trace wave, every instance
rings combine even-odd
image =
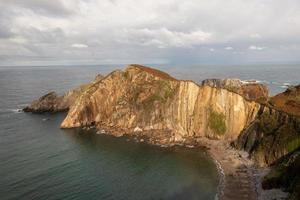
[[[18,114],[23,113],[23,110],[22,109],[18,109],[14,108],[15,109],[8,108],[4,108],[6,109],[0,109],[0,113],[7,113],[5,114],[13,113]]]

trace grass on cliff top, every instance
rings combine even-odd
[[[220,136],[225,134],[227,129],[226,127],[225,116],[223,113],[219,113],[215,111],[211,110],[210,111],[208,122],[209,128],[214,131],[217,135],[221,135]]]

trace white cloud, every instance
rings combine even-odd
[[[229,46],[224,48],[226,50],[230,50],[228,51],[235,49],[233,47]]]
[[[88,45],[84,44],[74,43],[76,44],[72,44],[71,47],[76,48],[88,48]]]
[[[263,47],[252,45],[251,46],[250,45],[248,49],[251,50],[255,50],[260,51],[265,49],[268,47]]]
[[[207,43],[211,37],[211,33],[204,32],[200,30],[188,32],[174,31],[168,30],[167,28],[153,29],[143,28],[145,29],[136,29],[126,30],[125,37],[130,40],[128,41],[131,43],[136,43],[141,44],[147,46],[152,46],[152,45],[156,46],[160,48],[173,47],[190,47]]]

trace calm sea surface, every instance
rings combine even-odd
[[[85,131],[75,130],[59,130],[59,125],[65,114],[50,114],[36,115],[23,113],[17,111],[36,98],[52,90],[61,93],[78,85],[92,80],[98,73],[105,74],[117,68],[122,68],[122,65],[106,66],[87,66],[11,67],[0,67],[0,199],[106,199],[204,199],[214,199],[217,190],[218,180],[218,173],[214,163],[203,149],[194,149],[176,148],[166,149],[130,141],[126,138],[116,138]],[[268,85],[272,94],[283,91],[288,84],[298,84],[300,79],[300,66],[295,65],[261,66],[198,66],[155,66],[180,79],[189,79],[199,82],[206,78],[227,78],[256,79]]]

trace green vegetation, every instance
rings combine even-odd
[[[224,135],[226,132],[227,127],[226,129],[225,115],[221,113],[215,112],[217,111],[210,110],[209,121],[208,126],[209,124],[209,128],[213,130],[217,135]]]
[[[159,80],[154,83],[154,87],[156,87],[155,92],[155,93],[151,95],[146,99],[142,102],[142,105],[146,111],[150,111],[153,109],[155,101],[156,102],[163,103],[163,104],[167,102],[168,99],[172,98],[175,94],[175,89],[172,88],[170,83],[168,82],[170,81],[163,80]]]
[[[262,114],[259,123],[260,121],[259,125],[261,129],[265,134],[269,135],[273,133],[274,133],[274,130],[275,132],[279,125],[279,124],[276,118],[272,115],[269,115],[271,114],[265,112],[265,113]]]
[[[300,151],[298,150],[296,151],[290,155],[284,158],[276,165],[272,167],[270,172],[264,177],[262,182],[262,186],[264,189],[283,188],[288,192],[290,193],[287,199],[290,200],[294,200],[299,199],[300,191],[300,176],[299,172],[300,164]]]
[[[288,141],[287,148],[288,152],[291,152],[299,148],[300,146],[300,136],[297,136],[297,137],[289,142]]]
[[[125,78],[126,79],[130,78],[129,77],[129,72],[127,71],[126,70],[123,74],[123,75]]]
[[[231,92],[237,93],[239,89],[239,87],[228,85],[224,87],[226,88],[225,89]]]
[[[163,80],[159,80],[158,83],[159,91],[157,91],[161,93],[161,98],[162,96],[161,100],[166,103],[167,99],[172,98],[175,94],[175,89],[172,88],[170,83],[168,82],[170,81]]]

